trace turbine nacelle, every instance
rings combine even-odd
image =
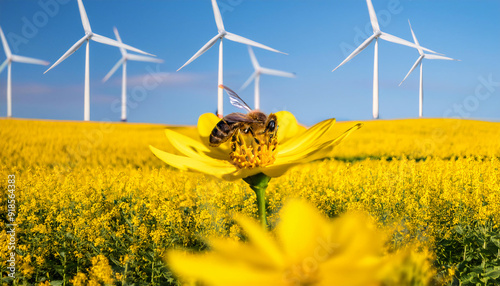
[[[416,68],[417,67],[422,64],[422,60],[425,58],[426,59],[431,59],[448,60],[459,61],[459,60],[443,56],[443,54],[436,53],[434,54],[427,54],[425,53],[420,45],[418,40],[412,28],[410,21],[408,20],[410,28],[415,44],[420,55],[420,56],[416,61],[410,70],[402,81],[399,85],[401,85],[407,78]]]
[[[253,80],[255,83],[255,89],[254,93],[255,103],[254,109],[260,109],[260,96],[259,85],[260,75],[264,74],[283,77],[287,77],[294,78],[296,74],[287,72],[261,67],[258,62],[256,58],[252,48],[248,46],[249,53],[253,67],[254,67],[254,72],[241,87],[239,91],[244,90]]]

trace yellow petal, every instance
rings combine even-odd
[[[284,165],[296,162],[305,163],[324,158],[331,156],[331,154],[335,146],[336,146],[350,134],[354,131],[360,128],[363,124],[357,124],[350,128],[341,135],[335,138],[330,138],[323,136],[326,138],[317,139],[315,144],[308,144],[308,146],[301,146],[296,148],[292,150],[286,154],[277,155],[277,159],[275,163],[275,167],[279,167],[280,165]],[[317,136],[321,133],[316,133]]]
[[[213,147],[209,146],[209,138],[212,131],[220,120],[217,116],[211,113],[205,113],[200,116],[198,120],[198,125],[197,125],[200,138],[201,142],[209,148],[210,152],[209,156],[220,159],[227,160],[229,157],[229,142],[224,143],[217,147]]]
[[[316,124],[305,132],[287,141],[280,145],[276,156],[285,156],[289,154],[287,153],[309,149],[313,145],[318,144],[317,140],[324,134],[331,129],[335,122],[335,119],[329,119]]]
[[[273,178],[282,176],[289,169],[295,166],[296,165],[300,164],[300,162],[283,163],[283,159],[281,162],[277,159],[275,163],[265,168],[263,168],[261,172],[268,176]]]
[[[330,225],[326,218],[319,213],[318,210],[307,203],[299,200],[289,200],[281,211],[281,221],[277,228],[277,233],[286,255],[290,263],[301,263],[310,257],[318,260],[327,258],[330,249],[321,249],[329,246],[330,241],[328,241],[330,229]]]
[[[296,119],[293,114],[287,111],[281,111],[274,113],[277,117],[277,122],[279,127],[277,134],[279,143],[283,143],[303,132],[307,129],[303,126],[298,124]]]
[[[205,152],[209,152],[209,149],[205,145],[200,142],[181,134],[166,128],[165,132],[166,136],[174,147],[179,151],[186,156],[197,155],[201,155]]]
[[[152,146],[150,146],[151,151],[160,159],[171,166],[185,171],[195,171],[203,173],[214,176],[220,178],[226,174],[234,172],[236,168],[228,162],[214,159],[208,159],[205,157],[198,156],[196,157],[188,157],[175,155],[167,152],[162,151]]]
[[[266,269],[256,269],[249,265],[237,260],[227,260],[215,253],[205,254],[200,255],[188,254],[178,251],[170,251],[167,255],[167,262],[171,269],[178,275],[185,279],[197,279],[210,285],[225,286],[232,286],[279,285],[283,285],[282,280],[282,273],[275,271],[270,271]]]
[[[237,169],[235,166],[235,171],[231,173],[225,174],[223,177],[224,180],[233,181],[237,180],[251,176],[264,172],[265,168],[259,168],[261,167],[249,169]]]
[[[357,124],[352,127],[336,138],[330,141],[325,142],[321,145],[315,145],[307,149],[297,148],[288,154],[288,156],[280,155],[282,156],[277,155],[277,158],[274,164],[265,168],[262,168],[262,172],[268,176],[273,177],[279,177],[283,175],[287,170],[299,164],[306,163],[316,160],[324,158],[330,157],[333,149],[336,146],[352,132],[360,128],[363,124]]]
[[[274,264],[278,268],[282,268],[284,264],[284,258],[282,253],[276,242],[267,231],[262,228],[259,224],[252,220],[246,217],[242,216],[237,216],[235,219],[238,223],[245,231],[251,243],[267,257],[261,259],[267,259]]]
[[[209,243],[211,250],[217,253],[221,256],[224,256],[224,259],[231,260],[240,260],[254,267],[259,268],[273,269],[276,270],[278,269],[274,263],[270,260],[262,258],[267,256],[259,249],[248,243],[225,238],[224,239],[218,238],[209,239]]]
[[[200,116],[198,120],[198,126],[197,124],[199,134],[201,137],[208,138],[210,135],[213,129],[220,120],[215,114],[209,113],[205,113]]]

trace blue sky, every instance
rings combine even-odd
[[[373,44],[344,66],[331,72],[371,31],[366,1],[357,0],[218,0],[226,30],[290,54],[285,55],[254,49],[261,66],[297,73],[296,79],[261,76],[261,109],[267,113],[282,110],[292,111],[303,124],[310,125],[327,118],[335,117],[341,120],[370,120],[372,110]],[[134,62],[128,64],[129,121],[174,124],[195,124],[199,115],[216,109],[218,51],[217,45],[179,72],[174,72],[217,33],[210,0],[171,0],[165,1],[141,0],[83,0],[93,32],[113,38],[113,25],[118,28],[124,42],[166,60],[162,65]],[[496,0],[372,0],[383,31],[413,41],[408,24],[409,18],[421,45],[456,59],[461,62],[424,60],[424,117],[452,117],[500,120],[500,1]],[[14,53],[54,62],[84,35],[76,0],[0,0],[0,23]],[[46,67],[13,63],[13,117],[70,120],[82,120],[85,51],[83,47],[65,61],[44,75]],[[381,119],[418,118],[418,69],[401,86],[397,86],[419,56],[415,49],[379,40],[380,114]],[[105,83],[100,81],[120,58],[120,51],[116,48],[90,42],[91,121],[120,120],[118,104],[121,92],[121,70]],[[237,90],[253,72],[246,46],[226,40],[224,46],[224,84]],[[0,76],[0,117],[6,116],[6,69]],[[239,95],[253,106],[253,84]],[[225,114],[236,111],[225,97]],[[2,50],[0,60],[5,58]]]

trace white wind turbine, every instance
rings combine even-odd
[[[46,73],[53,68],[63,61],[76,51],[86,42],[86,52],[85,73],[84,104],[84,120],[89,122],[90,118],[90,93],[89,70],[89,44],[90,40],[91,40],[108,45],[114,46],[130,50],[135,52],[152,55],[138,49],[103,36],[97,34],[92,32],[91,28],[82,0],[78,0],[79,11],[83,27],[85,32],[85,36],[78,41],[45,72]]]
[[[263,74],[285,77],[294,78],[296,74],[287,72],[266,68],[260,66],[256,58],[252,48],[248,46],[250,57],[255,71],[254,72],[243,85],[240,89],[241,90],[245,89],[253,80],[255,85],[254,90],[254,109],[260,109],[260,91],[259,87],[260,81],[260,75]]]
[[[410,47],[417,48],[415,44],[397,37],[381,31],[378,22],[376,14],[372,4],[371,0],[366,0],[369,12],[370,19],[373,30],[373,35],[368,38],[357,48],[340,64],[332,71],[334,71],[349,61],[353,58],[363,50],[375,39],[374,58],[374,66],[373,89],[373,118],[378,120],[379,116],[379,109],[378,105],[379,101],[378,70],[378,38],[398,44],[405,45]],[[420,47],[422,49],[431,52],[436,53],[426,48]]]
[[[5,37],[3,31],[0,26],[0,35],[6,57],[6,59],[0,67],[0,74],[4,70],[6,66],[8,67],[7,84],[7,117],[12,117],[12,97],[11,66],[12,62],[25,63],[30,64],[45,65],[45,66],[49,64],[49,62],[41,60],[12,54]]]
[[[419,99],[419,117],[421,118],[423,115],[423,66],[422,62],[424,58],[426,59],[430,59],[449,60],[458,61],[458,60],[451,58],[439,55],[427,54],[423,52],[422,48],[421,48],[409,21],[409,23],[412,34],[414,41],[417,46],[417,49],[420,55],[420,56],[407,74],[403,80],[399,85],[401,85],[419,64],[420,66],[420,76]]]
[[[181,70],[185,66],[193,61],[208,50],[220,39],[219,52],[218,82],[218,105],[217,112],[219,117],[223,117],[223,88],[219,87],[223,85],[223,39],[225,38],[231,41],[237,42],[248,45],[254,46],[260,48],[269,50],[275,52],[282,53],[282,52],[256,42],[235,34],[226,31],[224,27],[220,11],[218,6],[216,0],[211,0],[215,19],[218,30],[218,34],[209,41],[194,55],[181,67],[177,71]]]
[[[126,94],[127,80],[126,76],[127,72],[127,61],[139,61],[144,62],[163,63],[163,60],[161,59],[151,57],[132,54],[128,54],[124,48],[120,47],[120,52],[121,50],[122,57],[113,67],[103,79],[103,82],[106,82],[116,71],[122,65],[122,88],[121,121],[127,121],[127,116],[126,109],[127,99]],[[118,42],[122,43],[120,36],[116,27],[114,27],[114,31],[116,38]]]

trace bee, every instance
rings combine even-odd
[[[277,122],[277,118],[275,114],[270,114],[269,116],[258,110],[252,110],[233,90],[223,85],[218,86],[224,88],[229,95],[231,104],[236,107],[246,110],[248,114],[240,113],[232,113],[226,116],[219,121],[212,131],[209,140],[210,146],[216,147],[225,142],[232,137],[234,133],[238,130],[244,134],[251,134],[259,145],[259,142],[255,135],[260,135],[268,133],[270,139],[275,136],[278,128]]]

